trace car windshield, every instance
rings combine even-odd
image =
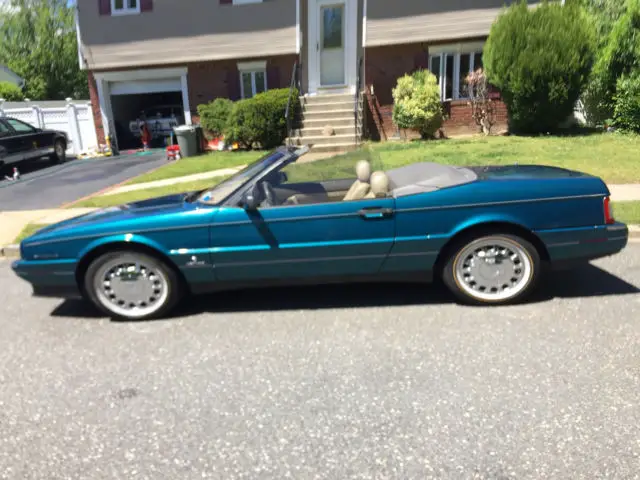
[[[208,204],[214,205],[218,204],[253,178],[282,158],[286,154],[281,151],[276,151],[268,154],[255,161],[226,180],[210,189],[206,189],[198,194],[197,201]]]

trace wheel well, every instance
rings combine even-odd
[[[66,149],[67,143],[64,137],[60,136],[54,138],[54,146],[56,142],[61,141]]]
[[[84,292],[84,281],[87,270],[92,262],[101,255],[108,253],[119,251],[133,251],[146,254],[164,262],[170,268],[175,272],[182,289],[188,290],[188,284],[182,272],[169,257],[165,255],[161,252],[151,247],[138,243],[120,242],[116,242],[99,246],[85,254],[78,264],[75,275],[77,284],[81,291]]]
[[[467,237],[492,233],[505,233],[519,236],[528,241],[535,247],[543,262],[548,262],[550,258],[547,248],[540,238],[530,230],[520,225],[507,222],[489,222],[476,225],[463,229],[452,237],[444,246],[439,253],[434,266],[434,273],[440,277],[445,263],[452,252],[460,241]]]

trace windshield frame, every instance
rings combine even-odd
[[[246,186],[252,184],[255,180],[260,178],[277,166],[297,158],[295,152],[282,147],[268,153],[251,163],[222,182],[199,192],[194,201],[203,205],[212,206],[218,206],[228,204],[230,200],[242,193]],[[247,176],[234,189],[217,202],[208,201],[204,199],[208,195],[213,195],[215,191],[225,186],[233,183],[243,176]],[[247,172],[251,172],[248,176]]]

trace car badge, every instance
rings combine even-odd
[[[188,267],[201,266],[205,265],[205,261],[199,260],[198,260],[197,256],[193,255],[195,256],[191,256],[191,260],[185,264]]]

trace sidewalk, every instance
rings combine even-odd
[[[88,213],[96,209],[88,208],[80,208],[76,209],[60,209],[21,211],[0,212],[0,225],[2,225],[2,229],[0,229],[0,247],[11,244],[24,228],[28,223],[45,224],[51,224],[80,215]]]
[[[232,175],[244,168],[247,165],[242,165],[237,167],[221,169],[195,174],[179,177],[170,178],[156,181],[120,186],[106,191],[101,195],[105,196],[139,190],[149,189],[162,187],[179,183],[183,183],[224,176]]]

